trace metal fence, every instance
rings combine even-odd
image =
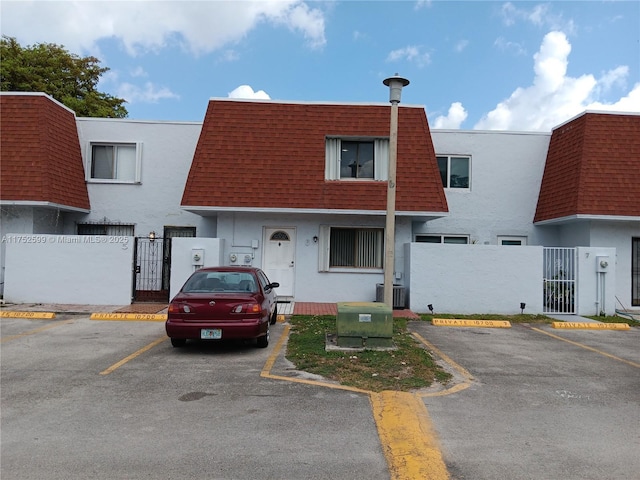
[[[543,283],[543,313],[550,313],[574,314],[576,311],[576,286],[577,280],[576,270],[577,260],[575,248],[557,248],[545,247],[543,253],[543,272],[544,276]]]
[[[168,289],[163,287],[163,275],[165,258],[164,253],[164,239],[160,238],[149,238],[139,237],[135,239],[134,278],[134,291],[133,297],[135,301],[158,301],[163,302],[168,300]]]

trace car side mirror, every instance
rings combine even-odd
[[[281,285],[277,282],[273,282],[269,284],[265,287],[268,289],[278,288]]]

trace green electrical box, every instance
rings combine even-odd
[[[337,307],[337,346],[342,347],[353,347],[357,348],[368,347],[393,347],[392,339],[393,331],[393,316],[392,309],[384,303],[372,302],[338,302]]]

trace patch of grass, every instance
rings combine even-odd
[[[640,322],[634,320],[618,316],[585,316],[588,318],[599,321],[605,323],[626,323],[630,326],[636,326],[636,327],[640,326]]]
[[[319,375],[344,385],[376,392],[386,390],[407,391],[429,387],[434,381],[446,383],[452,376],[437,365],[427,350],[420,345],[408,331],[406,319],[394,319],[393,341],[397,349],[392,351],[379,351],[367,350],[360,352],[325,351],[326,334],[336,332],[336,316],[305,316],[297,315],[290,318],[291,328],[286,357],[300,370]]]
[[[426,321],[430,321],[434,318],[453,319],[489,320],[494,320],[509,321],[512,323],[551,323],[555,320],[542,314],[520,314],[510,315],[488,314],[474,314],[470,315],[450,314],[435,314],[430,314],[420,315],[421,319]]]

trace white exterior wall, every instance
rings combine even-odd
[[[234,253],[254,255],[252,265],[263,269],[263,227],[284,228],[295,228],[296,235],[295,254],[295,273],[294,296],[296,301],[308,302],[374,301],[376,296],[376,284],[384,282],[383,271],[364,273],[355,269],[353,273],[319,271],[319,244],[312,239],[319,236],[320,225],[341,226],[384,227],[385,221],[384,217],[329,215],[232,214],[218,215],[218,236],[225,239],[223,264],[230,265],[229,254]],[[401,246],[411,238],[411,222],[406,218],[398,218],[396,224],[396,271],[399,277],[396,283],[403,283],[404,253]],[[259,248],[255,250],[251,247],[252,240],[259,240]],[[277,282],[278,278],[269,278]]]
[[[498,236],[527,236],[527,245],[540,245],[542,240],[532,222],[534,216],[551,133],[522,133],[485,131],[431,130],[436,155],[471,155],[470,189],[445,189],[450,216],[415,225],[413,233],[469,235],[471,243],[496,245]]]
[[[163,226],[196,226],[196,236],[216,236],[215,223],[180,208],[181,200],[201,129],[202,123],[152,122],[112,119],[77,118],[80,145],[86,172],[89,166],[91,142],[122,143],[142,142],[141,184],[87,183],[91,207],[91,214],[74,217],[78,223],[97,222],[135,224],[135,236],[146,236],[153,230],[159,236],[163,236]]]
[[[100,305],[127,305],[131,302],[132,288],[133,237],[38,235],[28,235],[8,235],[5,240],[6,253],[5,288],[4,297],[7,302],[19,303],[95,304]]]
[[[428,304],[432,304],[435,312],[464,314],[485,313],[508,314],[520,313],[519,306],[521,302],[526,303],[525,313],[541,313],[542,309],[543,248],[538,246],[523,247],[488,245],[461,245],[410,243],[405,246],[405,257],[407,261],[410,309],[420,313],[429,313]]]
[[[171,268],[170,289],[169,298],[172,299],[178,292],[190,275],[199,267],[194,265],[193,254],[194,249],[202,250],[204,254],[201,267],[211,267],[223,265],[223,252],[224,240],[216,238],[207,238],[197,237],[193,238],[185,237],[176,237],[171,239]]]
[[[631,303],[631,287],[632,237],[640,238],[640,221],[636,222],[616,222],[592,221],[590,246],[595,247],[614,247],[616,252],[615,263],[615,294],[619,299],[613,298],[614,304],[609,303],[609,306],[620,309],[624,308],[627,309],[632,308]]]
[[[615,315],[616,279],[616,249],[600,247],[577,247],[577,270],[576,313],[580,315],[599,315],[602,311],[608,315]],[[596,266],[598,257],[609,257],[609,265],[606,272],[598,273]]]

